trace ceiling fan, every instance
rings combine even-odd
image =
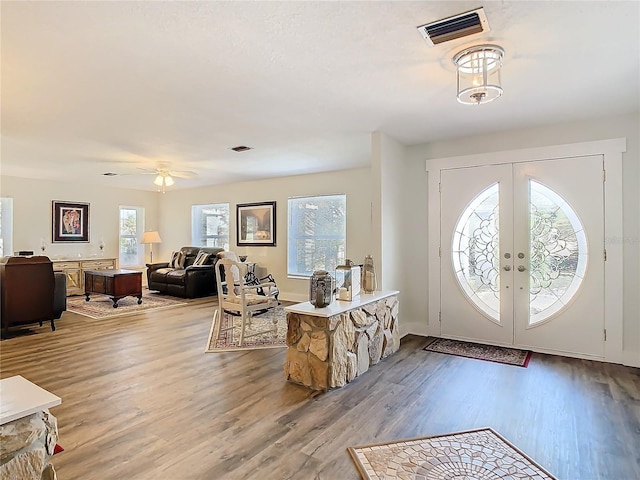
[[[197,176],[196,172],[188,171],[182,171],[174,170],[164,167],[160,167],[152,170],[146,169],[141,169],[143,174],[155,175],[154,184],[159,187],[159,191],[165,194],[165,188],[171,186],[175,183],[174,178],[178,178],[189,179]]]
[[[155,175],[154,184],[158,187],[158,191],[165,193],[166,187],[170,187],[175,183],[174,178],[190,179],[197,177],[197,172],[189,171],[174,170],[163,164],[157,168],[153,169],[142,168],[138,167],[139,173],[108,173],[104,175],[114,176],[119,175]]]

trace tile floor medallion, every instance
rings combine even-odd
[[[363,479],[389,479],[460,480],[557,480],[553,476],[490,428],[476,430],[367,446],[349,447],[348,449]]]

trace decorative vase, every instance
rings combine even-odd
[[[373,259],[371,255],[367,255],[363,266],[362,277],[362,286],[365,293],[372,293],[377,289],[377,284],[374,264]]]

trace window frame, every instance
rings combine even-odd
[[[333,259],[325,258],[325,265],[324,269],[330,272],[334,271],[336,265],[344,264],[346,258],[347,238],[347,196],[344,192],[339,194],[331,194],[309,195],[293,197],[289,197],[287,203],[288,207],[287,250],[287,278],[294,278],[307,279],[312,276],[313,271],[302,272],[296,269],[292,268],[297,262],[297,242],[302,239],[314,241],[319,240],[341,240],[339,251]],[[323,233],[307,235],[292,234],[292,228],[297,216],[298,203],[305,200],[313,202],[329,198],[339,198],[343,201],[344,209],[344,221],[342,234],[333,234]]]
[[[13,255],[13,197],[0,197],[0,257]]]
[[[192,205],[191,210],[191,241],[193,246],[210,247],[207,243],[207,239],[222,240],[222,246],[218,246],[217,248],[222,248],[225,250],[229,250],[230,240],[229,236],[230,216],[230,204],[227,202],[218,202],[220,203],[197,204]],[[203,211],[206,209],[226,209],[227,235],[209,234],[199,229],[199,225],[206,225],[202,221],[204,216]],[[209,216],[216,216],[214,213]],[[206,230],[205,226],[202,230]]]
[[[144,207],[127,205],[119,205],[118,228],[118,263],[120,267],[140,267],[144,265],[145,261],[145,249],[140,244],[141,238],[144,231],[145,217],[145,211]],[[133,210],[136,214],[136,234],[122,234],[122,215],[124,210]],[[130,263],[126,260],[127,256],[122,253],[122,243],[123,239],[135,239],[136,251],[136,259],[135,263]]]

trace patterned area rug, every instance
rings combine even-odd
[[[139,306],[137,297],[126,297],[118,301],[118,307],[113,309],[113,303],[107,296],[99,295],[91,295],[89,303],[86,301],[84,295],[80,296],[75,296],[67,298],[67,310],[95,319],[99,319],[110,318],[177,306],[186,304],[186,302],[161,296],[151,295],[143,295],[141,304]]]
[[[422,349],[429,351],[466,357],[476,359],[490,361],[523,367],[527,367],[532,353],[531,351],[480,344],[468,342],[439,338],[429,337],[429,343]]]
[[[240,331],[240,318],[229,314],[223,315],[221,328],[226,328],[229,324],[229,322],[233,322],[234,328],[225,332],[221,332],[218,342],[214,342],[213,336],[216,319],[212,324],[204,353],[248,350],[286,347],[286,334],[287,330],[286,313],[282,305],[275,308],[275,317],[277,320],[277,331],[275,336],[271,333],[262,334],[250,337],[245,339],[242,347],[238,346]],[[273,325],[271,312],[266,312],[252,318],[251,326],[247,326],[245,330],[245,335],[251,334],[255,332],[263,331],[271,329]]]
[[[552,475],[490,428],[475,430],[366,446],[349,447],[348,450],[363,479],[380,479],[467,480],[557,480]]]

